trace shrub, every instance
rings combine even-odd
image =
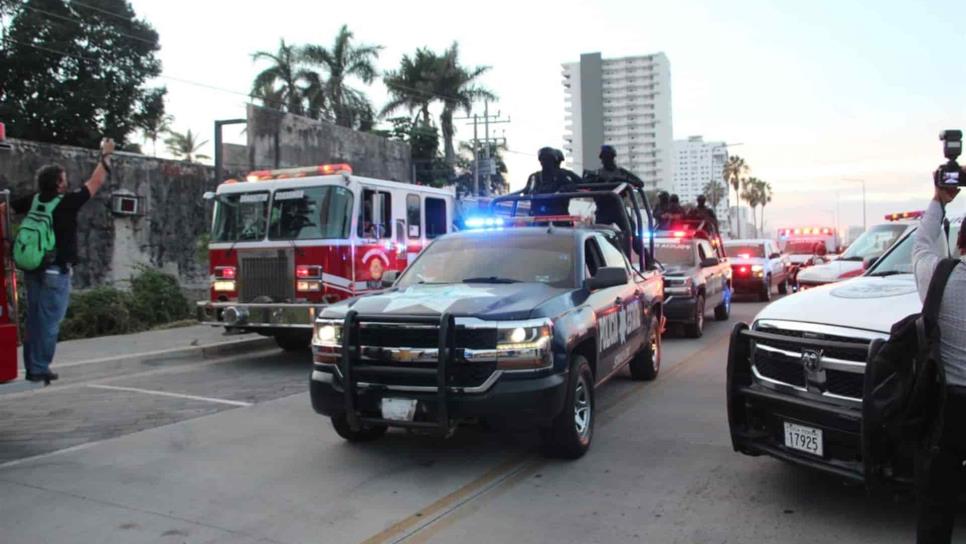
[[[137,332],[144,329],[144,325],[133,318],[129,309],[131,305],[131,294],[111,287],[99,287],[89,290],[72,294],[66,317],[61,326],[59,340],[65,340]]]
[[[133,318],[149,327],[157,325],[185,319],[191,316],[191,308],[175,277],[152,268],[141,265],[138,269],[138,274],[131,278],[130,307],[130,313]]]

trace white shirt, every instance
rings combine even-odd
[[[949,385],[966,386],[966,266],[957,266],[952,273],[946,287],[940,308],[938,321],[940,329],[941,340],[940,351]],[[941,203],[932,199],[915,234],[912,257],[913,267],[920,299],[924,301],[934,272],[940,260],[949,256],[948,244],[942,224],[944,213]]]

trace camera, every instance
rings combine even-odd
[[[962,151],[962,144],[963,134],[961,130],[944,130],[939,136],[943,144],[944,155],[948,162],[940,166],[935,175],[934,182],[937,186],[944,187],[949,187],[966,186],[966,177],[961,176],[962,169],[956,161]]]

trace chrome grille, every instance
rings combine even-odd
[[[254,302],[256,298],[266,302],[290,302],[294,300],[294,271],[291,257],[288,252],[280,250],[269,254],[240,254],[238,277],[240,302]]]
[[[752,358],[753,369],[759,381],[768,386],[778,385],[831,398],[861,402],[862,396],[866,353],[873,338],[886,338],[884,334],[845,328],[794,322],[762,320],[755,325],[756,331],[782,337],[773,339],[756,338],[753,345]],[[808,369],[803,362],[803,353],[810,350],[821,352],[821,363],[818,368]],[[823,341],[838,344],[826,347],[820,347]]]

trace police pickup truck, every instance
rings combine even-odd
[[[758,314],[750,326],[741,322],[733,328],[727,364],[727,409],[734,450],[751,456],[768,455],[869,484],[880,482],[907,482],[912,478],[911,452],[899,445],[891,444],[880,434],[862,424],[866,355],[873,340],[887,338],[893,324],[922,308],[912,270],[913,227],[860,277],[807,290],[774,302]],[[954,221],[950,239],[955,241],[961,219]]]
[[[750,293],[755,295],[762,301],[770,301],[773,289],[777,287],[778,294],[787,294],[789,290],[789,258],[780,253],[775,242],[768,239],[747,239],[745,240],[731,240],[724,243],[732,268],[732,287],[736,294]]]
[[[663,265],[665,272],[665,298],[664,311],[669,323],[679,323],[683,325],[687,336],[697,338],[702,336],[707,308],[713,308],[715,319],[722,321],[729,319],[731,303],[732,273],[720,236],[711,228],[706,228],[704,221],[683,220],[675,223],[670,229],[657,231],[654,236],[655,258]]]
[[[387,290],[326,307],[316,320],[313,342],[314,361],[310,391],[314,411],[330,417],[336,432],[348,441],[373,440],[394,426],[449,435],[460,422],[479,420],[540,428],[547,455],[573,459],[584,454],[592,442],[596,413],[594,389],[628,366],[632,379],[651,380],[659,374],[661,355],[663,280],[647,249],[633,266],[627,257],[642,248],[643,227],[650,224],[646,203],[641,210],[634,199],[622,200],[633,204],[636,219],[632,227],[625,216],[617,229],[564,216],[520,218],[495,216],[466,223],[485,227],[446,235],[435,240]],[[622,184],[610,191],[601,188],[559,195],[563,197],[617,198],[631,188]],[[515,195],[496,199],[533,200],[538,197]]]

